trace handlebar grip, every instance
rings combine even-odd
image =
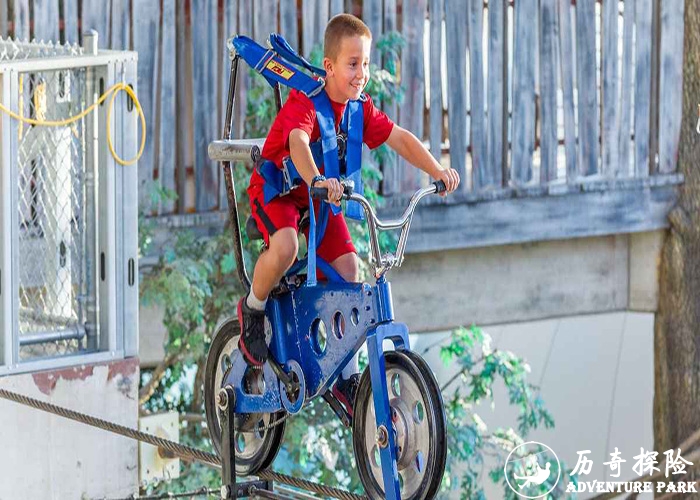
[[[326,200],[327,200],[328,194],[328,188],[314,187],[310,189],[311,196],[313,199]]]
[[[436,186],[436,194],[438,194],[442,193],[446,191],[446,186],[444,182],[445,181],[439,180],[432,183]]]
[[[314,187],[310,189],[311,197],[314,199],[327,200],[328,196],[328,188]],[[354,182],[350,181],[343,181],[342,183],[344,190],[342,198],[348,200],[354,191]]]

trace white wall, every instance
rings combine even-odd
[[[576,465],[577,450],[592,450],[588,457],[595,462],[591,473],[585,480],[609,480],[622,481],[637,479],[632,467],[641,447],[653,450],[653,327],[654,315],[649,313],[619,312],[489,326],[483,329],[493,337],[493,347],[511,351],[527,360],[531,368],[530,381],[540,387],[540,395],[555,421],[554,429],[534,431],[528,438],[549,445],[570,470]],[[517,409],[509,405],[505,385],[498,383],[494,392],[495,406],[483,405],[475,410],[491,429],[499,427],[517,427]],[[609,468],[603,465],[617,446],[627,462],[623,464],[619,480],[611,478]],[[449,331],[412,336],[413,348],[419,350],[449,336]],[[426,358],[440,380],[445,381],[455,372],[454,368],[444,368],[435,348]],[[482,480],[490,499],[502,498],[502,488],[491,483],[485,468]],[[457,492],[450,497],[460,498]]]
[[[0,500],[34,499],[49,500],[80,500],[84,498],[125,497],[138,491],[138,442],[133,440],[9,401],[0,398],[0,441],[2,448],[0,455]],[[139,367],[137,357],[111,363],[0,378],[0,387],[12,391],[133,428],[137,428]]]

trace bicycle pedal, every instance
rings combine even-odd
[[[345,427],[350,427],[352,424],[352,418],[344,407],[330,389],[326,389],[323,395],[324,400],[328,403],[331,408],[341,421]]]

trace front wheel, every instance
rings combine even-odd
[[[440,487],[445,468],[447,452],[446,418],[439,386],[430,368],[418,354],[408,351],[392,351],[385,353],[386,380],[395,439],[401,498],[412,500],[427,500],[435,497]],[[360,479],[368,495],[373,499],[385,498],[379,449],[376,443],[376,421],[370,376],[368,368],[362,375],[355,403],[355,414],[353,420],[353,446]]]

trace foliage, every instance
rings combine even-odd
[[[511,450],[523,443],[529,432],[541,426],[548,428],[555,426],[552,417],[545,408],[536,387],[527,382],[527,378],[530,368],[525,361],[511,352],[491,348],[491,337],[478,327],[473,326],[469,328],[459,328],[453,331],[448,344],[440,347],[440,357],[446,366],[456,365],[457,371],[441,388],[445,401],[448,424],[448,444],[449,452],[443,491],[459,490],[462,498],[484,498],[484,475],[485,457],[491,457],[490,463],[497,463],[487,474],[493,482],[502,484],[505,498],[518,498],[507,485],[504,475],[505,458]],[[517,428],[498,428],[490,432],[485,422],[476,412],[481,408],[494,404],[494,388],[499,380],[505,386],[510,404],[518,408]],[[553,477],[539,486],[541,494],[545,494],[553,485]],[[563,492],[564,480],[556,486]],[[555,499],[558,489],[550,494]],[[519,475],[525,474],[526,470],[520,470]]]
[[[206,237],[193,231],[174,231],[165,242],[156,242],[152,220],[142,216],[139,229],[142,253],[159,254],[158,260],[141,280],[142,305],[159,304],[164,310],[163,323],[167,329],[166,358],[153,370],[143,372],[140,398],[144,412],[171,410],[184,414],[203,414],[202,381],[207,351],[216,327],[223,319],[234,314],[235,304],[244,291],[239,282],[228,226],[221,234]],[[446,401],[450,452],[444,490],[460,489],[465,497],[483,497],[481,468],[484,455],[509,450],[531,430],[541,425],[548,427],[554,423],[537,396],[536,389],[526,382],[527,365],[513,354],[491,349],[490,340],[479,328],[455,330],[448,345],[440,348],[443,361],[460,367],[459,374],[442,387],[455,393]],[[350,431],[343,427],[324,402],[318,399],[298,415],[289,419],[284,444],[274,466],[276,470],[357,491],[362,489],[355,467]],[[404,42],[398,34],[392,34],[377,40],[377,48],[386,65],[385,70],[373,65],[367,90],[377,102],[401,101],[402,94],[395,77],[397,55]],[[273,97],[268,85],[260,77],[251,77],[247,95],[245,137],[260,137],[266,133],[276,113]],[[512,429],[497,429],[491,434],[473,409],[479,404],[493,400],[493,388],[498,378],[505,383],[511,403],[520,409],[517,432]],[[186,491],[205,485],[216,488],[219,478],[217,472],[195,463],[183,462],[181,479],[165,484],[150,484],[145,492]],[[377,165],[392,154],[386,147],[379,147],[363,164],[366,197],[376,204],[383,202],[376,190],[382,177]],[[204,425],[190,421],[182,424],[181,442],[212,451]],[[245,190],[250,172],[236,164],[234,172],[240,222],[245,221],[250,213]],[[351,233],[361,259],[363,275],[367,275],[368,238],[366,224],[351,224]],[[250,270],[260,250],[259,243],[249,241],[243,231],[245,265]],[[156,204],[173,197],[173,193],[154,187],[151,203]],[[394,246],[393,235],[384,234],[380,243],[384,249]],[[497,468],[488,475],[493,481],[503,482],[502,469],[499,477]],[[318,49],[311,55],[312,63],[319,64],[321,53]]]

